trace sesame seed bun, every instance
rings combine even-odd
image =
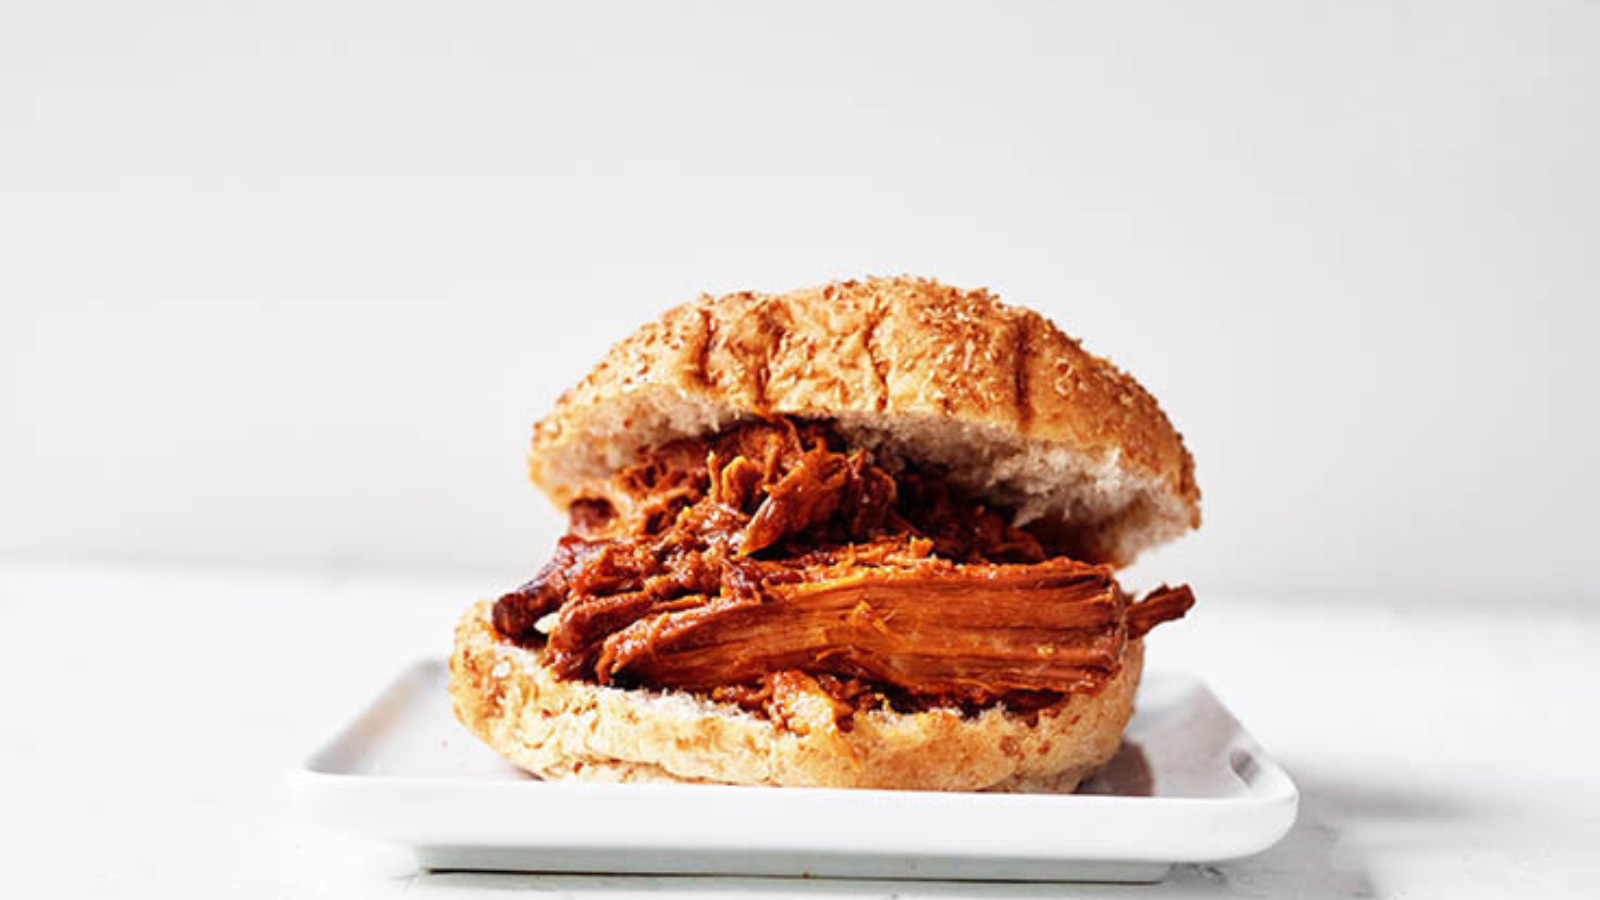
[[[885,710],[858,712],[836,724],[831,709],[819,709],[816,716],[782,723],[686,692],[613,687],[559,679],[541,662],[539,654],[505,641],[492,627],[489,601],[470,608],[458,626],[451,664],[450,692],[455,713],[471,732],[517,766],[548,780],[667,781],[920,790],[1069,791],[1111,759],[1129,718],[1142,664],[1142,642],[1130,641],[1120,673],[1094,695],[1070,695],[1053,705],[1023,716],[995,706],[971,717],[949,708],[904,714]]]
[[[531,478],[562,509],[589,485],[632,463],[640,450],[677,438],[698,436],[758,414],[830,418],[853,440],[884,452],[946,467],[955,482],[998,504],[1017,509],[1021,520],[1052,519],[1081,534],[1088,561],[1126,564],[1139,553],[1199,525],[1200,511],[1192,457],[1153,397],[1129,377],[1031,310],[1005,305],[984,290],[966,291],[923,279],[904,277],[841,282],[779,295],[744,293],[701,299],[672,309],[621,342],[536,425],[528,465]]]

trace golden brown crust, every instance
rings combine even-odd
[[[533,653],[501,639],[491,626],[488,601],[471,607],[458,626],[451,663],[450,691],[455,714],[469,730],[519,767],[546,778],[621,781],[656,780],[790,786],[813,786],[929,790],[1071,790],[1111,758],[1130,715],[1143,660],[1140,642],[1130,643],[1120,675],[1095,695],[1073,695],[1057,705],[1024,717],[995,708],[969,718],[949,709],[905,714],[877,711],[856,714],[842,727],[833,727],[831,710],[815,719],[780,725],[742,710],[684,693],[607,687],[555,679]]]
[[[625,464],[643,445],[717,428],[740,417],[763,413],[836,418],[910,455],[931,454],[934,462],[990,469],[975,479],[979,488],[1036,516],[1057,516],[1104,532],[1100,556],[1118,563],[1199,523],[1199,494],[1191,456],[1157,403],[1139,384],[1031,310],[1004,305],[986,291],[955,289],[927,279],[900,277],[841,282],[780,295],[740,293],[683,304],[624,340],[536,426],[528,465],[532,479],[562,508],[590,482]]]

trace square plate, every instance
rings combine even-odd
[[[1179,673],[1148,673],[1139,689],[1136,711],[1113,762],[1075,794],[952,793],[658,784],[591,784],[542,781],[519,772],[465,731],[451,716],[445,664],[431,659],[413,664],[360,716],[294,774],[297,805],[308,818],[340,830],[410,846],[426,868],[516,871],[737,874],[989,880],[1155,881],[1175,862],[1221,861],[1257,853],[1280,840],[1294,822],[1299,797],[1292,782],[1197,678]]]

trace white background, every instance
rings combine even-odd
[[[1203,676],[1301,786],[1300,822],[1280,846],[1245,862],[1182,869],[1143,897],[1593,897],[1593,836],[1600,832],[1600,728],[1596,724],[1600,431],[1591,389],[1600,384],[1600,2],[652,4],[0,0],[0,878],[7,896],[496,896],[525,890],[627,896],[1102,896],[1102,887],[511,878],[418,872],[395,851],[313,833],[294,819],[282,778],[415,655],[442,653],[465,600],[519,583],[541,562],[561,524],[521,474],[530,424],[615,341],[662,308],[710,290],[785,289],[863,273],[925,273],[1037,307],[1135,374],[1160,398],[1196,453],[1207,523],[1135,576],[1193,581],[1202,603],[1189,620],[1151,635],[1153,661]]]
[[[755,4],[84,3],[4,1],[0,19],[0,555],[468,574],[505,586],[531,573],[560,525],[520,472],[529,424],[610,345],[646,317],[706,290],[785,289],[865,273],[926,273],[1036,307],[1138,376],[1162,401],[1197,456],[1207,522],[1201,532],[1151,560],[1150,577],[1186,578],[1205,590],[1287,590],[1410,602],[1592,599],[1600,440],[1593,400],[1600,236],[1600,5],[1540,3],[809,4],[757,9]]]

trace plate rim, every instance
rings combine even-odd
[[[1225,750],[1234,773],[1250,790],[1231,797],[1148,797],[1108,794],[903,791],[818,787],[766,788],[760,786],[655,783],[621,784],[527,780],[487,780],[470,776],[371,774],[337,771],[336,758],[387,705],[401,700],[447,667],[442,659],[427,655],[405,664],[383,689],[301,761],[288,777],[293,804],[300,817],[338,830],[415,848],[420,855],[445,843],[403,823],[377,821],[363,810],[396,802],[416,804],[453,793],[516,798],[515,803],[538,797],[555,804],[629,796],[655,803],[690,794],[722,804],[765,806],[772,810],[811,810],[832,804],[858,811],[881,807],[912,813],[961,807],[980,815],[1164,816],[1189,821],[1200,839],[1155,841],[1121,847],[1089,841],[1087,854],[1075,852],[1070,840],[1053,854],[1035,844],[1017,859],[1138,862],[1143,863],[1214,862],[1252,855],[1276,844],[1292,827],[1298,815],[1299,791],[1289,775],[1198,676],[1182,670],[1152,670],[1145,681],[1184,682],[1216,704],[1231,726]],[[803,841],[661,840],[576,841],[564,846],[584,850],[653,851],[711,856],[786,853],[800,855],[839,851]],[[914,857],[957,857],[990,862],[1005,855],[982,845],[955,846],[948,840],[900,840],[860,850],[862,858],[884,853]],[[1232,760],[1243,752],[1253,764],[1253,777],[1240,772]],[[546,840],[527,840],[512,846],[549,849],[560,845]],[[481,843],[462,833],[464,847]],[[927,829],[907,830],[928,837]]]

